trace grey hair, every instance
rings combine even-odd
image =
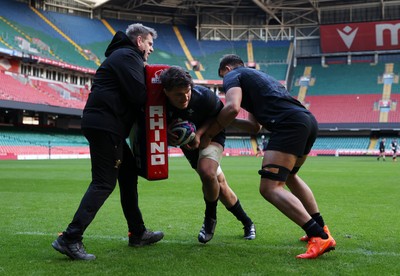
[[[126,34],[133,43],[136,44],[136,40],[138,36],[142,36],[146,37],[150,34],[155,40],[157,38],[157,34],[156,30],[150,27],[145,26],[140,23],[136,23],[128,26],[128,27],[126,30]]]

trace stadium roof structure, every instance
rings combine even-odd
[[[398,10],[400,6],[400,0],[292,0],[240,0],[236,1],[226,0],[122,0],[109,0],[101,6],[104,9],[111,9],[128,12],[141,13],[179,17],[190,17],[208,14],[240,14],[252,16],[264,16],[265,20],[264,24],[284,25],[304,23],[319,24],[332,23],[325,20],[324,15],[333,11],[337,11],[352,14],[341,18],[346,21],[358,21],[358,17],[361,12],[368,11],[378,12],[382,20],[387,20],[390,12],[396,6]],[[105,1],[103,0],[74,0],[77,1]],[[339,18],[329,20],[340,20],[340,15]],[[365,17],[359,20],[365,21]]]
[[[72,0],[75,2],[83,5],[89,8],[96,8],[110,1],[111,0]]]
[[[261,25],[278,25],[287,26],[333,24],[337,23],[371,21],[398,19],[400,15],[400,0],[239,0],[235,1],[229,0],[112,0],[42,0],[43,5],[56,5],[88,12],[92,13],[98,11],[101,15],[105,11],[119,13],[141,14],[146,15],[171,17],[177,20],[199,20],[202,25],[201,17],[206,16],[215,16],[216,19],[221,15],[249,17],[257,18]]]

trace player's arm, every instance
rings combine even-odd
[[[197,128],[196,135],[198,135],[200,137],[205,133],[210,126],[213,121],[213,119],[210,119],[208,120],[204,123],[203,124],[198,130]]]
[[[120,88],[122,92],[129,102],[135,104],[142,105],[145,103],[146,95],[145,76],[145,72],[142,61],[135,54],[124,51],[124,53],[114,57],[116,65],[112,67],[118,79]]]
[[[176,120],[173,121],[168,123],[167,130],[167,137],[168,145],[172,146],[176,146],[178,144],[179,136],[175,133],[172,130],[176,121]]]
[[[242,89],[239,87],[231,87],[226,93],[225,101],[226,100],[225,106],[222,109],[218,115],[216,119],[207,130],[204,134],[201,139],[200,148],[204,148],[208,146],[211,141],[211,139],[215,136],[235,119],[239,112],[241,107],[240,106],[242,99]]]
[[[201,138],[203,134],[204,134],[211,124],[212,123],[212,119],[206,121],[201,127],[196,129],[196,133],[195,137],[192,142],[184,146],[186,149],[191,150],[197,149],[199,147]]]
[[[209,127],[210,127],[212,123],[216,118],[220,111],[223,107],[223,104],[218,96],[208,88],[202,86],[198,86],[199,91],[202,91],[202,101],[201,103],[205,111],[206,117],[204,117],[204,121],[201,125],[196,131],[196,135],[192,142],[185,146],[188,149],[194,149],[198,148],[200,144],[201,138]]]
[[[232,121],[231,126],[232,126],[245,131],[251,134],[256,134],[260,131],[262,127],[251,113],[249,113],[247,119],[242,119],[236,118]]]

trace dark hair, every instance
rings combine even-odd
[[[182,68],[178,66],[171,66],[171,67],[164,71],[163,72],[160,77],[161,82],[165,90],[169,91],[175,87],[187,87],[189,84],[192,88],[194,86],[192,77],[191,76],[187,71]]]
[[[229,65],[235,68],[240,66],[244,66],[244,63],[240,56],[233,54],[229,54],[225,55],[221,58],[219,67],[218,72],[219,77],[220,75],[220,71],[224,69],[225,67],[225,66]]]

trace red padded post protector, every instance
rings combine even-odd
[[[167,132],[166,109],[166,96],[162,90],[162,86],[159,77],[162,72],[170,66],[167,65],[145,65],[146,80],[147,98],[145,108],[140,113],[138,120],[134,125],[131,132],[130,139],[132,150],[135,156],[139,175],[149,180],[159,180],[168,178],[168,153]]]

